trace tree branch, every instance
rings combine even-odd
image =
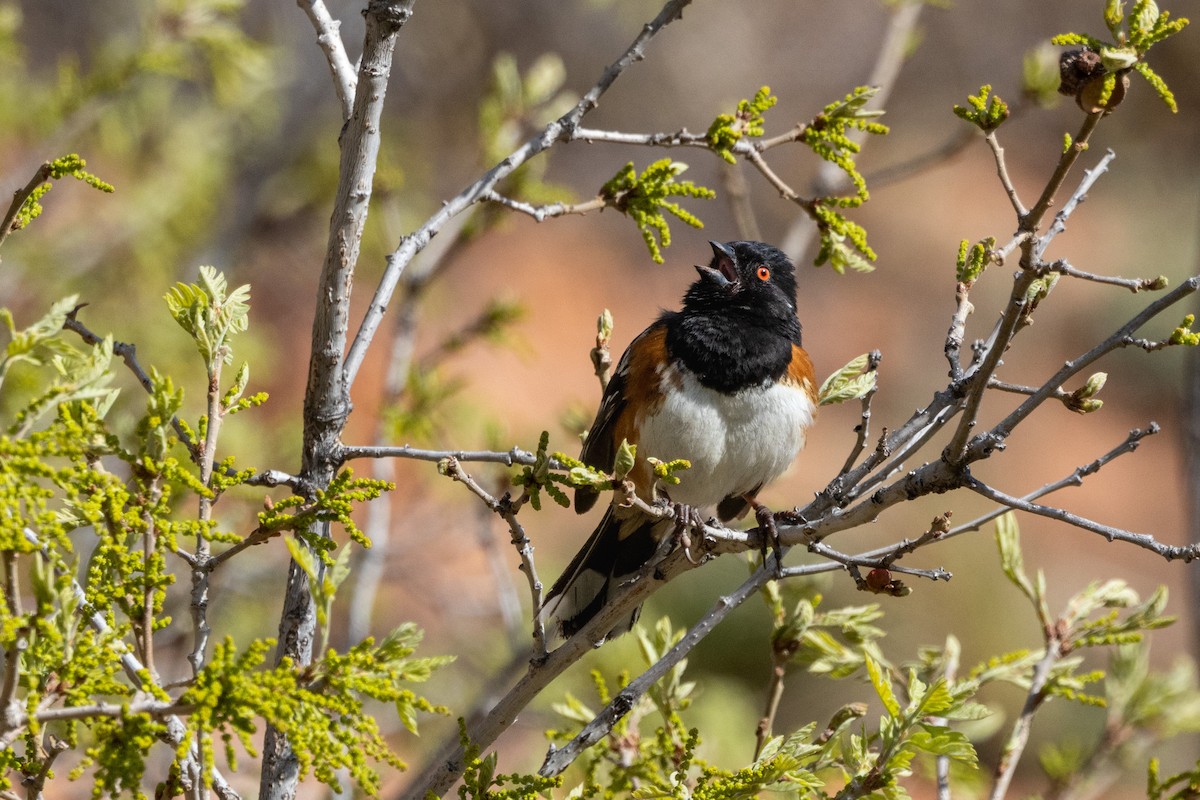
[[[439,462],[448,459],[453,459],[460,462],[476,462],[499,463],[508,466],[519,465],[533,465],[536,460],[535,454],[517,447],[504,451],[437,450],[416,448],[408,445],[398,446],[364,446],[350,445],[342,448],[341,454],[344,461],[363,458],[404,458],[425,461]],[[563,466],[552,462],[552,468],[559,469]]]
[[[981,495],[1011,508],[1058,520],[1100,535],[1111,542],[1115,540],[1130,543],[1151,551],[1167,560],[1182,559],[1185,563],[1200,558],[1200,543],[1186,546],[1173,546],[1160,543],[1152,535],[1135,533],[1096,522],[1060,509],[1025,501],[999,491],[976,479],[971,479],[965,486]]]
[[[1,246],[13,229],[17,215],[25,202],[37,188],[51,178],[52,163],[48,161],[40,165],[26,185],[14,192],[13,199],[0,224],[0,244]]]
[[[1022,203],[1007,168],[1004,155],[1004,150],[999,142],[993,129],[985,134],[985,141],[993,153],[998,177],[1018,217],[1024,217],[1028,212]]]
[[[445,472],[447,476],[464,485],[492,511],[504,519],[510,530],[512,542],[516,548],[521,561],[520,570],[526,575],[530,588],[533,623],[534,660],[543,658],[547,652],[544,625],[539,613],[542,603],[542,584],[537,574],[533,558],[533,547],[517,517],[517,513],[527,500],[529,495],[523,495],[515,501],[507,493],[499,500],[485,490],[455,459],[449,459]]]
[[[126,366],[133,374],[145,391],[152,392],[154,387],[149,375],[139,363],[136,354],[136,344],[121,342],[113,342],[113,353],[121,358]],[[276,469],[256,473],[245,482],[249,485],[272,487],[285,485],[294,489],[299,486],[299,478]],[[82,304],[71,311],[64,323],[63,328],[77,334],[85,343],[94,346],[104,340],[77,320],[77,314],[87,304]],[[200,446],[192,441],[176,415],[171,420],[172,427],[194,462],[198,463],[200,450]]]
[[[1046,700],[1045,686],[1053,668],[1063,657],[1062,642],[1054,635],[1048,632],[1045,653],[1035,667],[1022,711],[1015,724],[1005,745],[995,771],[993,786],[988,800],[1003,800],[1006,796],[1013,776],[1028,741],[1034,715]]]
[[[839,473],[848,473],[852,468],[865,449],[866,442],[870,434],[871,404],[878,388],[878,376],[868,391],[861,397],[861,409],[860,422],[854,429],[857,436],[855,444]],[[873,373],[878,374],[878,368],[883,356],[879,350],[874,350],[869,353],[865,373]]]
[[[571,110],[545,127],[541,132],[498,163],[472,184],[448,201],[418,229],[405,237],[387,259],[387,267],[355,336],[345,362],[344,380],[346,387],[353,383],[402,274],[415,255],[425,248],[452,218],[478,202],[503,179],[529,160],[559,142],[569,140],[583,117],[597,105],[600,98],[630,65],[643,58],[646,46],[670,23],[680,18],[691,0],[668,0],[656,17],[645,25],[625,53],[609,66],[598,81]]]
[[[296,0],[299,6],[310,20],[317,35],[317,42],[325,55],[332,74],[335,91],[342,109],[343,121],[349,120],[352,114],[357,82],[357,76],[353,65],[348,58],[340,32],[341,21],[333,18],[322,0]]]
[[[303,448],[301,474],[307,486],[324,490],[333,478],[340,461],[340,438],[351,408],[344,358],[349,322],[351,288],[368,211],[381,136],[382,111],[398,33],[411,16],[415,0],[370,0],[366,8],[364,44],[352,112],[340,136],[341,154],[338,183],[326,251],[320,276],[312,335],[312,347],[304,404]],[[316,622],[313,601],[305,572],[294,561],[290,563],[281,619],[277,659],[288,657],[301,666],[311,662]],[[300,765],[286,738],[275,726],[268,726],[264,740],[260,796],[266,800],[294,800]],[[324,523],[319,534],[328,536],[328,523]],[[318,581],[324,567],[318,559]]]
[[[1125,278],[1117,276],[1109,276],[1096,274],[1077,269],[1064,259],[1060,259],[1053,262],[1048,266],[1050,271],[1067,276],[1103,284],[1119,286],[1127,289],[1134,293],[1145,291],[1155,291],[1164,289],[1167,285],[1166,277],[1160,276],[1153,278]]]
[[[1106,339],[1081,356],[1068,362],[1044,383],[1040,389],[1006,417],[990,431],[977,437],[971,442],[972,458],[978,457],[986,449],[993,448],[1009,436],[1014,428],[1067,381],[1071,377],[1080,372],[1101,357],[1115,349],[1126,345],[1136,331],[1166,309],[1195,292],[1200,285],[1200,276],[1193,276],[1168,293],[1149,305]]]

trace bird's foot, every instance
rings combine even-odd
[[[782,546],[774,514],[769,508],[756,501],[752,501],[752,506],[754,510],[756,521],[763,533],[763,537],[761,545],[761,550],[764,566],[766,562],[767,552],[769,547],[774,555],[774,579],[779,579],[783,577],[782,557],[783,557]]]
[[[685,556],[692,565],[699,565],[704,559],[703,553],[698,559],[693,553],[692,534],[698,532],[702,534],[704,529],[705,521],[700,510],[692,506],[680,503],[674,504],[675,522],[673,536],[677,545],[682,548]]]

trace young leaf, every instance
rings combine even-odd
[[[839,370],[827,377],[820,387],[818,405],[828,405],[858,399],[876,387],[877,374],[873,369],[869,369],[870,354],[862,354],[849,362]]]
[[[894,693],[887,671],[873,658],[868,655],[865,659],[865,665],[871,682],[890,717],[896,718],[901,715],[901,707]]]

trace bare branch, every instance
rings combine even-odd
[[[339,176],[326,250],[319,278],[303,414],[302,474],[307,484],[320,490],[329,485],[339,464],[340,440],[351,406],[344,357],[349,326],[350,296],[370,201],[381,136],[382,112],[398,33],[411,16],[415,0],[370,0],[366,8],[364,43],[352,113],[342,131]],[[286,592],[281,617],[277,658],[289,657],[299,666],[311,663],[316,623],[314,603],[305,572],[294,561],[289,564]],[[299,775],[299,764],[285,735],[273,726],[268,726],[263,742],[260,796],[268,800],[292,800]],[[322,523],[318,535],[329,536],[329,523]],[[318,581],[325,567],[318,559]]]
[[[1135,533],[1093,521],[1058,508],[1046,506],[1026,501],[1006,494],[976,479],[971,479],[965,486],[985,497],[1014,509],[1024,511],[1064,522],[1088,531],[1102,535],[1109,541],[1124,541],[1151,551],[1167,560],[1183,559],[1187,563],[1200,557],[1200,543],[1187,546],[1173,546],[1160,543],[1152,535]]]
[[[1027,302],[1026,294],[1036,278],[1039,265],[1040,253],[1052,236],[1041,240],[1033,238],[1056,194],[1074,164],[1087,147],[1088,140],[1104,113],[1088,114],[1072,143],[1061,156],[1055,170],[1034,207],[1026,213],[1018,215],[1018,232],[1013,243],[1018,241],[1022,252],[1021,265],[1023,270],[1015,281],[1009,301],[997,326],[986,346],[982,358],[968,377],[970,384],[961,419],[946,451],[956,463],[965,458],[968,440],[976,423],[979,409],[988,381],[995,371],[1017,332],[1026,320]],[[1087,176],[1074,196],[1081,196],[1100,173],[1093,177]]]
[[[363,458],[404,458],[436,462],[451,459],[461,462],[478,462],[499,463],[507,466],[520,465],[534,465],[536,458],[535,454],[516,447],[506,451],[429,450],[404,445],[402,446],[345,446],[341,451],[342,461]],[[552,462],[552,468],[558,469],[563,466]]]
[[[1055,193],[1059,190],[1076,161],[1088,147],[1088,140],[1105,114],[1101,112],[1088,114],[1075,138],[1062,154],[1056,167],[1037,202],[1029,212],[1020,218],[1020,228],[1024,231],[1036,231],[1053,201]]]
[[[533,547],[517,517],[517,513],[529,497],[525,495],[515,501],[507,493],[500,499],[495,498],[467,473],[456,459],[449,459],[445,471],[446,475],[465,486],[491,510],[503,518],[509,527],[513,543],[521,560],[520,570],[525,573],[529,583],[533,616],[534,660],[543,658],[547,652],[544,625],[538,612],[541,607],[543,585],[538,577],[533,558]]]
[[[1063,367],[1046,381],[1040,389],[987,433],[977,437],[971,442],[972,458],[978,457],[985,449],[989,449],[1006,439],[1016,425],[1025,418],[1069,379],[1112,350],[1128,345],[1133,333],[1166,309],[1195,292],[1200,285],[1200,277],[1193,276],[1168,293],[1149,305],[1106,339],[1081,356],[1065,363]]]
[[[950,368],[949,375],[952,381],[956,382],[962,380],[964,373],[960,358],[961,347],[965,337],[966,318],[975,309],[969,300],[970,285],[961,281],[956,284],[956,308],[946,339],[944,350]]]
[[[1018,217],[1023,217],[1028,212],[1020,200],[1019,196],[1010,176],[1005,161],[1003,148],[1000,144],[994,130],[986,132],[985,140],[993,154],[999,179]]]
[[[528,215],[538,222],[542,222],[548,219],[569,215],[581,215],[603,209],[608,203],[602,198],[598,197],[590,201],[575,204],[565,203],[556,203],[537,206],[501,195],[495,191],[489,190],[480,196],[480,201],[493,202],[515,211]]]
[[[1079,204],[1085,200],[1088,193],[1098,178],[1107,171],[1109,165],[1115,157],[1115,152],[1109,149],[1093,169],[1084,170],[1084,176],[1079,185],[1056,215],[1054,220],[1047,232],[1038,242],[1036,253],[1038,259],[1049,244],[1057,235],[1065,230],[1067,221]]]
[[[418,229],[404,238],[389,257],[386,269],[368,309],[359,327],[345,361],[344,382],[348,388],[354,381],[402,274],[411,261],[450,220],[476,203],[500,181],[529,160],[561,141],[569,140],[583,117],[597,105],[600,98],[630,65],[644,58],[645,47],[670,23],[680,18],[691,0],[668,0],[656,17],[645,25],[625,53],[607,68],[599,80],[570,111],[548,125],[537,135],[503,159],[472,184],[448,201]]]
[[[871,414],[871,404],[878,387],[877,379],[870,389],[865,393],[861,399],[862,408],[860,422],[855,428],[857,436],[856,442],[840,472],[845,473],[849,472],[864,450],[869,434]],[[882,356],[879,350],[872,350],[868,356],[868,362],[865,372],[877,372]]]
[[[309,18],[317,34],[317,42],[324,53],[332,73],[335,91],[342,109],[343,121],[348,120],[352,114],[357,82],[355,70],[347,55],[340,33],[341,22],[333,18],[322,0],[296,0],[299,6]]]
[[[1128,289],[1134,293],[1145,291],[1157,291],[1167,287],[1167,279],[1163,276],[1142,279],[1136,278],[1125,278],[1117,276],[1107,276],[1086,272],[1075,268],[1064,259],[1059,259],[1049,265],[1049,270],[1063,275],[1099,283],[1118,286]]]

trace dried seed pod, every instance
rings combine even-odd
[[[1061,94],[1077,97],[1086,84],[1098,77],[1102,77],[1106,72],[1100,54],[1093,50],[1086,48],[1065,51],[1060,57],[1060,85],[1058,90]]]
[[[1102,103],[1101,98],[1104,92],[1104,76],[1096,78],[1085,84],[1076,97],[1077,103],[1082,110],[1088,113],[1096,113],[1102,111],[1112,111],[1123,101],[1130,84],[1128,70],[1121,70],[1115,74],[1115,83],[1111,93],[1106,101]]]
[[[1106,102],[1100,103],[1104,92],[1105,77],[1109,74],[1099,53],[1086,47],[1064,52],[1060,58],[1060,85],[1058,91],[1064,95],[1073,96],[1081,109],[1088,113],[1095,113],[1112,110],[1122,102],[1129,86],[1128,69],[1121,69],[1115,75],[1115,84]]]

